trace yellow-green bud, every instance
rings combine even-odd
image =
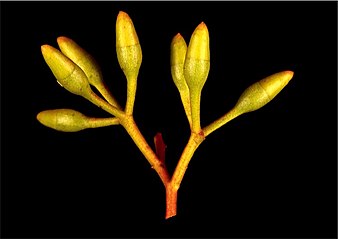
[[[98,65],[93,57],[82,48],[75,42],[73,40],[63,36],[57,38],[57,41],[62,53],[75,63],[75,64],[81,68],[86,75],[90,84],[94,86],[105,98],[110,104],[119,108],[121,108],[106,86],[103,80],[101,71]]]
[[[183,37],[178,33],[173,39],[171,43],[171,53],[170,57],[171,69],[172,78],[173,78],[175,84],[179,91],[184,91],[188,90],[188,86],[185,80],[184,75],[184,65],[187,49],[187,45]]]
[[[190,90],[196,90],[201,91],[207,79],[210,67],[210,58],[209,35],[207,27],[202,21],[197,27],[193,33],[188,46],[184,67],[184,73],[185,79],[188,85]]]
[[[48,110],[40,112],[37,116],[37,119],[41,124],[59,131],[68,132],[76,132],[84,129],[101,127],[119,124],[119,118],[92,118],[85,115],[77,111],[70,109],[56,109],[54,110]]]
[[[256,110],[262,107],[274,98],[288,83],[292,78],[294,73],[291,71],[282,71],[284,72],[277,73],[265,78],[258,82],[257,82],[250,86],[243,92],[234,108],[224,115],[203,129],[205,137],[211,133],[219,128],[231,120],[242,114]]]
[[[127,13],[120,11],[117,17],[116,26],[116,50],[119,64],[127,78],[127,79],[136,80],[142,60],[142,52],[138,37],[136,32],[132,21]]]
[[[59,131],[68,132],[75,132],[88,128],[88,119],[86,116],[79,112],[71,109],[57,109],[53,110],[48,110],[40,112],[37,116],[37,120],[42,124],[46,126],[54,129]]]
[[[201,92],[204,85],[208,76],[210,65],[209,33],[206,26],[203,21],[197,27],[193,33],[189,43],[185,59],[184,68],[184,76],[187,84],[189,88],[190,97],[191,113],[192,126],[191,128],[193,132],[197,133],[201,130],[200,121],[200,102]]]
[[[51,46],[47,45],[42,45],[41,49],[43,56],[47,64],[56,78],[59,84],[69,91],[74,94],[79,95],[86,97],[91,91],[89,83],[87,77],[83,71],[72,61],[62,53],[58,50]]]
[[[191,112],[190,97],[189,88],[185,80],[184,73],[184,65],[187,49],[187,45],[183,37],[178,33],[173,39],[171,43],[171,53],[170,58],[171,68],[171,72],[173,80],[180,94],[181,100],[183,104],[185,112],[189,122],[189,123],[191,127]]]
[[[100,70],[98,66],[92,56],[83,49],[75,42],[73,40],[63,36],[57,38],[57,42],[60,48],[61,52],[71,60],[83,70],[87,77],[90,84],[94,85],[101,84],[102,82],[102,78]]]
[[[284,71],[272,75],[265,78],[260,81],[255,83],[249,87],[243,92],[238,101],[234,109],[240,114],[250,112],[258,109],[262,107],[273,99],[288,83],[292,78],[294,73],[291,71]]]

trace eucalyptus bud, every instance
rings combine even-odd
[[[142,52],[138,37],[136,32],[132,21],[127,13],[120,11],[117,18],[116,25],[116,49],[118,61],[127,79],[127,100],[125,112],[130,115],[132,114],[136,92],[137,83],[137,79],[140,67],[142,60]]]
[[[82,48],[75,42],[73,40],[63,36],[57,38],[57,41],[62,53],[75,63],[75,64],[81,68],[86,75],[90,84],[94,86],[104,97],[110,104],[118,108],[120,108],[117,102],[108,89],[103,80],[101,71],[98,65],[93,57]]]
[[[202,21],[197,27],[193,33],[188,46],[184,67],[184,73],[186,81],[189,87],[190,91],[201,91],[207,79],[210,67],[210,58],[209,35],[207,26]]]
[[[173,39],[171,43],[171,53],[170,58],[171,68],[171,72],[173,80],[180,94],[181,100],[183,104],[185,112],[187,116],[190,125],[191,127],[191,110],[190,99],[189,88],[185,80],[184,73],[184,65],[187,48],[186,42],[185,41],[183,37],[178,33]]]
[[[185,79],[189,88],[190,94],[190,99],[192,119],[192,130],[196,133],[201,130],[200,121],[200,104],[201,92],[204,85],[208,76],[210,65],[209,35],[208,30],[206,25],[202,21],[197,27],[193,33],[191,38],[189,44],[186,55],[184,66],[184,73]]]
[[[118,124],[119,122],[117,118],[90,118],[79,112],[71,109],[56,109],[54,110],[48,110],[40,112],[37,116],[37,119],[41,124],[59,131],[68,132],[76,132],[84,129],[101,127]]]
[[[72,93],[78,95],[80,95],[86,98],[91,94],[91,90],[86,74],[72,61],[62,53],[58,50],[51,46],[47,45],[43,45],[41,48],[42,54],[47,64],[56,78],[59,84]]]
[[[122,69],[126,76],[132,78],[136,78],[142,61],[142,53],[141,48],[137,34],[132,21],[127,13],[120,11],[117,18],[116,27],[116,49],[117,53],[118,61]]]
[[[231,110],[221,117],[203,129],[204,136],[208,136],[208,135],[228,122],[242,114],[256,110],[262,107],[273,99],[288,83],[292,78],[294,73],[291,71],[282,71],[284,72],[277,73],[267,77],[255,83],[247,88],[242,94],[236,104]]]
[[[262,107],[272,100],[288,83],[292,78],[294,73],[291,71],[284,71],[272,75],[265,78],[257,82],[250,86],[243,92],[238,101],[234,109],[240,114],[253,111],[258,109]]]

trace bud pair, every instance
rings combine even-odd
[[[45,60],[57,80],[59,84],[72,93],[78,95],[88,98],[91,92],[91,89],[86,75],[83,70],[70,59],[65,55],[58,50],[51,46],[47,45],[43,45],[41,48],[42,53]]]
[[[174,37],[171,46],[171,70],[174,81],[181,95],[181,97],[189,122],[191,121],[191,125],[192,131],[199,132],[201,128],[200,123],[200,98],[202,89],[207,79],[210,67],[210,59],[209,36],[208,30],[205,24],[203,22],[197,26],[197,27],[193,33],[187,48],[184,39],[179,34]],[[189,93],[189,99],[187,96]],[[191,114],[191,120],[189,119]]]
[[[120,108],[120,106],[111,94],[103,81],[101,72],[93,57],[72,40],[66,37],[58,37],[57,42],[61,50],[61,52],[50,46],[46,45],[42,46],[42,53],[46,61],[60,84],[72,93],[83,96],[87,98],[90,91],[88,83],[96,88],[109,103],[117,108]]]

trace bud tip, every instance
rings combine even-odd
[[[175,41],[181,39],[182,37],[183,36],[179,33],[177,33],[174,38]]]
[[[57,38],[57,42],[58,44],[62,44],[62,43],[70,41],[70,39],[64,36],[61,36]]]
[[[119,11],[117,18],[120,19],[124,19],[129,20],[130,19],[129,15],[125,12],[121,11]]]
[[[208,30],[206,24],[202,21],[197,27],[196,29],[203,30]]]
[[[52,51],[53,49],[53,47],[49,45],[46,44],[41,46],[41,51],[43,55],[47,54],[47,53]]]
[[[36,119],[40,122],[41,122],[41,112],[37,114]]]
[[[284,72],[286,73],[285,74],[289,75],[291,81],[292,76],[293,78],[294,72],[289,70]]]

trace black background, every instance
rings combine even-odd
[[[336,2],[28,2],[1,2],[1,225],[2,237],[289,237],[336,237],[336,179],[337,85],[336,65],[337,41]],[[188,124],[176,89],[171,79],[169,58],[170,41],[179,31],[188,43],[191,35],[197,25],[204,20],[210,33],[211,66],[209,77],[202,92],[201,119],[203,127],[225,113],[236,103],[239,96],[250,84],[279,71],[290,70],[295,72],[294,78],[276,98],[262,109],[239,117],[208,136],[193,157],[179,191],[177,216],[169,220],[164,220],[165,204],[164,189],[158,177],[121,126],[87,130],[76,133],[61,133],[42,126],[36,119],[36,114],[42,110],[58,108],[72,108],[90,116],[109,116],[81,97],[73,95],[59,86],[41,55],[40,45],[47,44],[57,47],[56,38],[63,35],[71,38],[95,57],[102,69],[105,80],[120,103],[125,101],[125,79],[117,61],[115,49],[115,22],[119,10],[127,12],[133,21],[141,43],[143,60],[139,76],[135,108],[135,118],[143,134],[152,147],[154,134],[161,131],[167,146],[167,166],[172,173],[189,136]]]

